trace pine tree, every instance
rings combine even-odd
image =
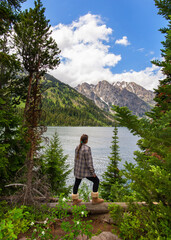
[[[155,91],[156,95],[154,99],[157,103],[155,107],[153,108],[152,113],[151,113],[147,115],[153,118],[153,119],[157,118],[162,117],[165,112],[171,110],[171,9],[170,0],[161,1],[157,0],[155,0],[155,4],[159,9],[159,14],[164,16],[167,21],[168,19],[168,26],[164,28],[161,28],[160,30],[162,34],[165,34],[165,41],[162,42],[164,49],[161,50],[161,55],[164,59],[161,61],[156,60],[152,61],[152,63],[158,66],[162,67],[162,71],[163,73],[166,77],[162,80],[160,80],[160,83],[158,87]]]
[[[41,79],[44,75],[48,69],[53,69],[59,65],[59,59],[58,55],[60,52],[56,43],[51,36],[51,32],[49,22],[44,15],[45,11],[40,0],[36,0],[35,3],[35,8],[33,9],[26,10],[20,14],[20,21],[14,26],[15,32],[15,37],[14,35],[15,43],[17,48],[17,52],[21,58],[23,66],[28,78],[27,90],[27,94],[24,113],[24,125],[28,128],[26,138],[28,143],[30,143],[30,148],[27,154],[26,160],[27,168],[27,179],[26,190],[23,197],[25,203],[30,203],[34,201],[33,196],[33,188],[32,184],[33,176],[33,168],[35,164],[35,159],[36,153],[39,148],[39,144],[41,140],[41,136],[46,129],[42,126],[40,126],[41,113],[42,113],[41,95],[42,93]]]
[[[20,11],[20,3],[24,1],[20,0],[10,1],[0,1],[0,12],[1,16],[0,27],[0,177],[1,181],[0,184],[0,188],[3,188],[5,184],[9,183],[9,181],[13,181],[15,174],[23,165],[26,152],[25,153],[26,146],[23,139],[22,132],[19,126],[21,123],[20,119],[16,116],[15,111],[15,107],[20,101],[20,96],[22,96],[23,91],[20,90],[22,83],[21,79],[18,79],[18,72],[21,71],[21,65],[15,54],[11,54],[10,51],[12,46],[9,46],[8,41],[11,32],[12,26],[17,20],[18,14],[19,9]]]
[[[171,145],[171,110],[170,105],[171,87],[170,83],[171,77],[171,56],[170,52],[171,46],[171,21],[170,17],[171,13],[171,6],[169,0],[163,0],[157,1],[155,1],[157,7],[159,7],[159,14],[162,14],[169,22],[168,27],[161,30],[165,34],[166,40],[163,44],[164,49],[162,51],[163,57],[164,57],[162,62],[158,61],[152,62],[162,67],[162,70],[166,77],[161,81],[156,91],[156,95],[155,99],[157,103],[150,113],[146,114],[151,118],[147,119],[139,119],[131,114],[131,112],[125,107],[120,108],[114,105],[113,110],[117,112],[115,118],[122,126],[126,126],[133,134],[142,137],[138,142],[141,151],[136,151],[135,154],[136,165],[126,163],[124,175],[131,181],[131,188],[135,191],[137,199],[141,201],[145,201],[148,205],[148,219],[150,219],[147,231],[147,235],[151,237],[147,239],[169,239],[171,235],[169,226],[171,217],[171,171],[170,173],[171,165],[171,153],[170,149]],[[154,201],[159,204],[155,206]]]
[[[111,149],[112,150],[111,155],[109,158],[109,164],[106,171],[103,175],[103,179],[104,179],[101,183],[101,194],[103,198],[107,200],[114,201],[118,200],[118,194],[117,190],[121,189],[121,188],[125,182],[125,181],[121,176],[120,171],[118,168],[118,164],[121,160],[120,156],[119,155],[118,136],[118,129],[116,123],[113,131],[113,139]],[[114,193],[112,189],[115,189],[115,193]]]
[[[50,182],[51,190],[52,193],[58,196],[62,193],[63,193],[67,196],[70,192],[71,186],[66,187],[66,181],[71,171],[70,169],[69,171],[69,164],[65,164],[68,157],[67,155],[64,155],[62,147],[57,133],[56,131],[53,137],[50,141],[50,143],[46,149],[43,158],[43,173],[47,175]]]

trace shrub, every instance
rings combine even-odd
[[[23,206],[20,208],[15,208],[11,210],[7,210],[9,211],[4,215],[4,217],[0,222],[0,239],[8,240],[12,240],[17,239],[18,234],[21,232],[26,232],[29,228],[29,222],[27,219],[27,215],[29,214],[26,210],[24,213],[24,208]]]
[[[119,230],[119,234],[122,239],[129,240],[136,240],[141,239],[152,240],[159,239],[157,240],[171,239],[171,232],[170,225],[171,213],[169,213],[169,207],[165,206],[161,204],[155,205],[150,210],[149,206],[141,206],[131,203],[128,207],[127,212],[124,212],[123,208],[115,204],[113,204],[109,206],[110,214],[116,225],[117,223]]]

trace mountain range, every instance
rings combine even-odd
[[[150,111],[152,106],[154,106],[155,102],[154,101],[154,96],[155,96],[153,92],[149,90],[147,90],[141,86],[133,82],[129,82],[129,83],[124,81],[120,82],[115,82],[112,84],[105,80],[99,82],[95,85],[86,83],[83,83],[77,86],[75,89],[79,92],[84,95],[88,98],[94,101],[95,104],[100,108],[108,112],[109,112],[113,111],[111,109],[112,105],[117,105],[121,107],[123,106],[127,106],[132,112],[134,114],[140,117],[144,116],[145,112]]]
[[[54,77],[48,74],[47,73],[42,81],[43,98],[42,99],[42,109],[44,114],[42,114],[41,123],[48,126],[113,126],[114,120],[111,109],[112,105],[127,106],[132,112],[134,114],[140,117],[143,117],[146,111],[150,111],[151,107],[155,104],[153,100],[155,94],[151,91],[147,90],[133,82],[129,83],[125,82],[116,82],[112,84],[106,81],[101,81],[95,85],[86,83],[81,84],[74,88],[60,81]],[[18,114],[22,115],[24,108],[24,102],[16,110]]]
[[[112,115],[108,112],[106,112],[98,107],[94,102],[68,85],[63,83],[54,77],[46,73],[43,83],[43,88],[46,89],[43,94],[42,107],[46,117],[42,118],[42,123],[48,126],[112,126],[114,121]]]

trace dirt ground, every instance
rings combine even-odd
[[[99,235],[101,232],[106,231],[113,232],[113,230],[117,230],[115,226],[111,223],[109,223],[109,216],[108,214],[105,214],[101,215],[90,215],[87,217],[83,219],[83,221],[87,221],[92,220],[91,224],[92,226],[92,231],[93,235]],[[60,226],[62,222],[61,220],[57,220],[50,227],[52,231],[51,232],[55,239],[59,239],[63,237],[66,233],[62,230]],[[23,240],[32,236],[32,232],[34,228],[31,228],[27,233],[23,234],[19,234],[18,239],[19,240]],[[72,217],[71,216],[64,220],[70,222],[72,221]],[[38,240],[38,238],[36,239]]]

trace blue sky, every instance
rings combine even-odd
[[[106,80],[110,82],[119,81],[133,81],[148,89],[152,89],[157,86],[158,80],[162,78],[161,70],[157,67],[152,65],[150,61],[153,59],[160,59],[160,50],[162,47],[161,41],[165,38],[157,29],[166,26],[167,22],[161,16],[157,14],[158,10],[155,5],[153,0],[75,0],[42,0],[43,5],[46,9],[45,14],[53,28],[53,36],[61,50],[61,64],[57,69],[49,72],[62,81],[72,86],[75,86],[83,82],[95,84],[99,81]],[[27,0],[22,6],[22,11],[26,8],[34,7],[34,0]]]

